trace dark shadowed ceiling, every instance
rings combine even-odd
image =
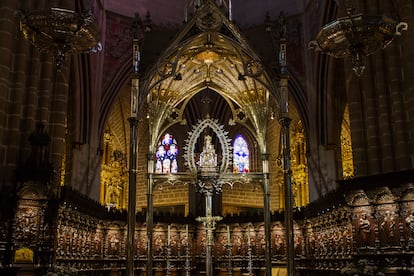
[[[111,0],[104,1],[105,9],[132,18],[137,11],[141,15],[145,14],[149,11],[152,19],[155,24],[168,25],[175,25],[180,24],[184,21],[185,5],[192,0]],[[267,12],[272,15],[277,15],[282,11],[288,15],[294,15],[302,12],[305,5],[306,0],[232,0],[232,12],[234,21],[242,26],[262,24]]]

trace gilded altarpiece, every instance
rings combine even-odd
[[[308,167],[306,155],[306,139],[303,127],[301,121],[299,121],[293,130],[293,140],[291,144],[291,156],[292,178],[292,192],[294,199],[295,206],[299,207],[307,205],[309,202],[308,177]]]
[[[104,136],[104,148],[101,178],[101,203],[109,208],[126,209],[126,198],[128,178],[127,170],[128,172],[126,154],[119,150],[114,148],[114,137],[107,131]]]
[[[309,202],[308,175],[308,164],[306,154],[306,139],[304,130],[301,120],[292,128],[291,134],[290,132],[291,145],[290,149],[291,155],[292,183],[292,193],[295,207],[301,207],[307,205]],[[284,202],[283,173],[282,154],[280,149],[280,154],[277,160],[277,171],[279,187],[279,194],[281,195],[281,199],[279,205],[282,210],[284,207]]]
[[[347,106],[344,113],[344,117],[342,122],[340,140],[341,149],[342,171],[342,175],[344,179],[349,179],[353,177],[354,177],[353,153],[352,150],[352,143],[350,127],[350,123],[348,107]]]

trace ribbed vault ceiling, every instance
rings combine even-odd
[[[259,62],[254,57],[250,56],[235,42],[219,33],[216,32],[212,33],[202,33],[191,39],[183,45],[177,48],[177,50],[166,59],[161,61],[157,68],[158,72],[153,78],[152,99],[167,102],[174,106],[187,98],[191,97],[198,92],[206,88],[210,88],[219,92],[224,96],[230,99],[240,106],[243,106],[262,99],[264,92],[267,88],[262,84],[268,82],[262,74],[263,70]],[[171,77],[163,79],[166,75],[172,75]]]

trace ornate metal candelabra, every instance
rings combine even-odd
[[[253,267],[252,250],[252,246],[250,245],[248,245],[248,265],[247,269],[248,269],[249,276],[252,276],[253,274]]]
[[[166,251],[166,275],[169,276],[171,275],[171,268],[174,266],[171,263],[171,247],[170,242],[167,242]]]
[[[247,242],[248,248],[247,252],[248,256],[248,265],[247,269],[248,269],[249,276],[252,276],[253,274],[253,265],[252,250],[252,246],[250,238],[250,227],[248,227],[247,237],[248,239],[248,244]]]
[[[359,78],[363,73],[365,68],[363,60],[364,57],[372,54],[378,50],[387,47],[397,35],[401,35],[401,31],[407,30],[408,26],[406,22],[399,22],[389,17],[382,15],[377,15],[371,16],[360,14],[353,15],[351,7],[347,11],[348,16],[337,19],[323,27],[319,32],[314,40],[310,41],[309,47],[327,54],[336,58],[344,58],[350,56],[352,60],[353,69]]]
[[[187,242],[185,248],[185,265],[184,269],[186,273],[186,276],[190,276],[191,274],[192,267],[191,264],[191,260],[190,249],[188,241],[188,236],[187,238]]]
[[[91,52],[101,50],[102,46],[99,41],[100,33],[94,22],[92,14],[88,11],[80,13],[70,10],[58,8],[50,8],[50,9],[34,11],[27,13],[20,10],[16,11],[15,15],[20,17],[20,28],[24,37],[43,52],[50,52],[54,53],[56,65],[59,70],[63,64],[67,54],[75,52]]]
[[[232,276],[232,246],[230,236],[230,232],[228,227],[228,237],[226,246],[227,252],[228,261],[227,264],[227,274],[228,276]]]

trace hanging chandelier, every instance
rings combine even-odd
[[[24,38],[28,40],[42,52],[50,52],[54,54],[56,66],[59,71],[62,66],[68,53],[76,53],[95,52],[101,50],[102,46],[99,40],[100,33],[94,22],[92,14],[88,11],[81,13],[77,13],[70,10],[58,8],[50,8],[45,10],[33,11],[26,14],[22,11],[16,11],[16,16],[20,16],[20,28],[23,34]]]
[[[337,19],[323,27],[319,32],[314,40],[310,41],[308,45],[310,49],[321,52],[336,58],[341,58],[350,57],[352,61],[352,67],[357,76],[362,77],[365,67],[363,58],[372,54],[378,50],[383,49],[389,45],[395,37],[401,35],[401,32],[407,30],[408,24],[404,22],[399,22],[389,17],[382,15],[374,15],[352,14],[352,9],[347,9],[347,16],[342,18]]]

